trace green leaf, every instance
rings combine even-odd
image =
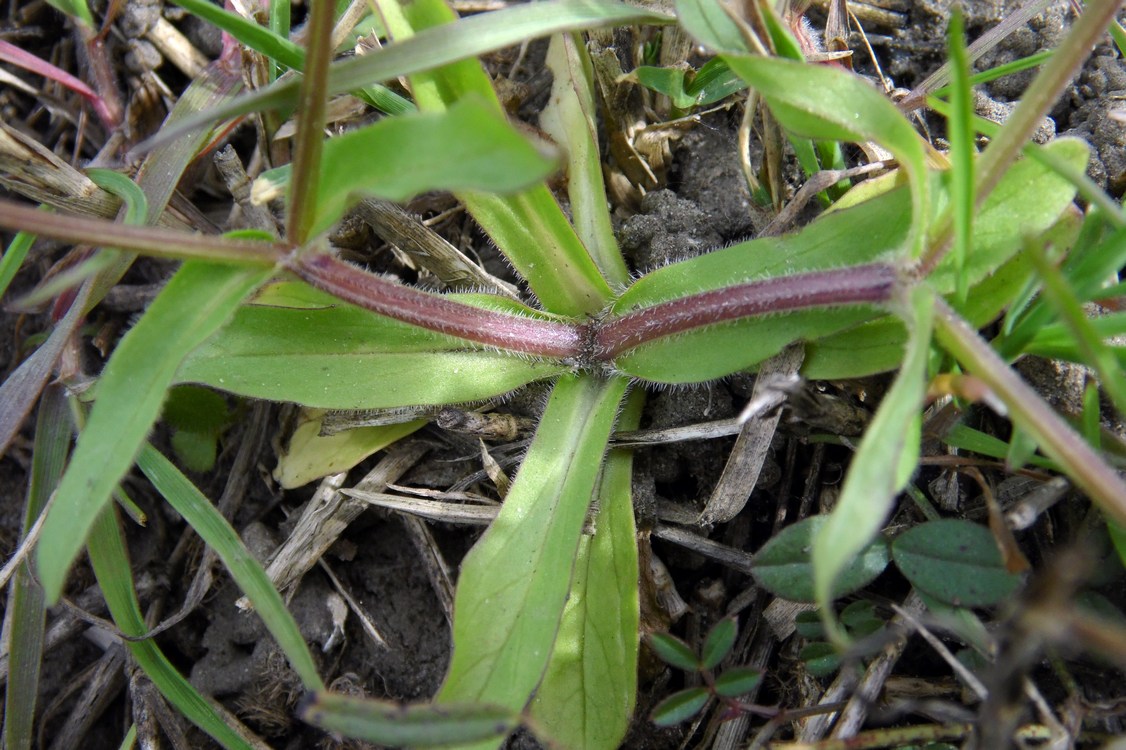
[[[815,600],[814,573],[811,546],[818,533],[828,522],[829,516],[819,515],[805,519],[784,529],[765,544],[752,559],[752,573],[759,584],[775,595],[788,600],[810,602]],[[864,587],[883,571],[888,561],[887,545],[880,538],[872,541],[865,537],[863,551],[851,559],[848,565],[834,582],[833,596],[842,596]]]
[[[694,651],[683,641],[667,633],[653,633],[648,638],[647,642],[657,655],[661,659],[671,666],[685,671],[694,672],[700,668],[700,661]]]
[[[520,724],[519,712],[499,707],[476,704],[416,705],[406,706],[326,692],[309,695],[296,710],[302,720],[330,732],[387,746],[445,746],[494,738],[498,740]]]
[[[607,200],[598,145],[597,116],[592,66],[586,46],[571,34],[554,36],[549,47],[546,63],[553,74],[552,96],[540,117],[540,125],[564,150],[567,156],[567,189],[575,231],[604,277],[613,284],[625,287],[630,279],[614,233]],[[512,248],[511,252],[519,253],[521,248]]]
[[[389,118],[329,140],[324,147],[321,175],[317,191],[318,211],[311,233],[321,233],[338,221],[351,202],[364,194],[401,202],[427,190],[511,192],[544,179],[556,169],[557,162],[536,148],[497,112],[480,100],[464,99],[443,112],[416,113]]]
[[[809,673],[816,677],[827,677],[838,671],[841,665],[841,658],[837,650],[832,644],[825,642],[812,642],[803,647],[799,653],[799,657],[804,664]]]
[[[653,710],[651,716],[653,723],[660,727],[669,727],[690,719],[698,713],[706,704],[711,696],[706,689],[697,687],[684,690],[676,693],[659,703]]]
[[[896,190],[842,211],[831,212],[793,236],[756,239],[664,267],[642,277],[613,304],[610,315],[620,315],[694,294],[770,277],[874,262],[896,253],[908,236],[910,217],[910,197],[906,190]],[[775,354],[794,341],[822,338],[881,315],[879,309],[859,305],[762,316],[695,330],[633,349],[615,360],[615,367],[625,374],[654,382],[671,383],[696,382],[720,377],[748,368]],[[842,237],[864,237],[864,242],[842,242]]]
[[[108,501],[111,493],[130,467],[157,415],[182,359],[224,324],[244,298],[272,274],[272,269],[242,269],[196,262],[185,263],[156,298],[140,321],[123,337],[106,366],[96,390],[97,399],[57,493],[57,498],[46,520],[36,553],[39,575],[49,601],[55,601],[60,594],[67,570],[99,513]]]
[[[584,522],[618,408],[627,385],[626,379],[601,380],[588,376],[563,376],[555,385],[535,437],[497,518],[463,561],[455,602],[454,649],[449,672],[437,699],[439,703],[483,702],[519,711],[528,703],[548,664],[572,582]]]
[[[724,697],[737,698],[748,693],[756,688],[761,681],[762,675],[761,671],[747,667],[738,667],[727,670],[715,680],[714,687],[717,694]]]
[[[199,472],[209,471],[214,465],[219,437],[230,422],[231,416],[224,398],[210,390],[187,386],[182,386],[171,389],[164,405],[162,420],[173,428],[172,444],[177,456],[187,469]]]
[[[619,747],[630,725],[636,696],[639,621],[638,556],[631,491],[633,450],[611,450],[602,472],[597,493],[600,510],[594,519],[595,533],[581,537],[574,577],[548,667],[530,708],[537,734],[561,747],[614,750]],[[645,393],[638,389],[632,393],[618,421],[617,430],[636,430]]]
[[[192,14],[226,32],[242,44],[287,67],[298,71],[303,70],[305,63],[305,51],[301,46],[267,28],[243,17],[204,0],[173,0],[180,6]]]
[[[897,537],[892,544],[892,556],[900,570],[917,588],[946,603],[964,607],[990,606],[1001,602],[1013,593],[1020,584],[1020,577],[1006,570],[996,542],[990,532],[982,526],[964,520],[947,519],[922,524]]]
[[[669,67],[639,66],[630,75],[636,78],[640,84],[651,90],[668,97],[675,108],[685,110],[695,105],[695,98],[686,92],[686,77],[689,71],[682,67]]]
[[[241,395],[332,409],[387,408],[407,405],[460,403],[489,399],[536,380],[554,376],[565,369],[562,365],[536,362],[495,352],[467,350],[463,341],[384,318],[297,283],[272,286],[270,296],[240,308],[230,323],[188,357],[176,375],[176,381],[200,383]],[[480,300],[485,296],[457,296],[464,301]],[[514,308],[535,315],[530,308]]]
[[[91,564],[115,624],[127,635],[142,636],[148,631],[134,588],[130,563],[114,506],[101,508],[90,531],[88,551]],[[182,714],[226,748],[236,750],[252,750],[252,745],[225,722],[210,704],[174,667],[152,638],[126,642],[125,645],[136,662],[165,698]]]
[[[928,185],[923,144],[914,127],[884,94],[858,77],[834,67],[808,64],[771,57],[726,55],[725,59],[732,70],[753,86],[766,101],[775,117],[790,133],[819,140],[860,142],[875,141],[893,153],[907,174],[911,185],[913,225],[912,257],[916,257],[921,253],[929,210]]]
[[[795,619],[795,631],[803,638],[809,640],[825,637],[825,632],[819,614],[815,611],[806,610],[798,613]]]
[[[6,609],[8,619],[8,677],[5,687],[2,744],[8,750],[29,750],[33,745],[36,704],[39,690],[45,627],[45,608],[43,591],[33,577],[30,568],[25,561],[15,571],[11,580]],[[48,502],[63,472],[72,436],[72,422],[61,385],[47,388],[39,404],[34,436],[34,446],[21,537],[25,538]]]
[[[676,11],[678,22],[697,42],[717,52],[736,52],[745,53],[749,50],[740,31],[725,9],[723,5],[712,0],[676,0]]]
[[[515,195],[500,196],[467,191],[458,195],[474,218],[525,279],[545,308],[557,313],[571,315],[592,315],[601,311],[612,296],[610,288],[593,259],[594,254],[606,260],[613,251],[605,248],[590,253],[546,185],[538,185]],[[411,77],[412,90],[421,108],[439,111],[468,96],[485,97],[500,112],[500,106],[489,78],[475,60],[465,60],[430,69],[421,69]],[[454,22],[455,16],[443,0],[417,0],[407,6],[385,1],[380,7],[391,34],[398,40],[394,46],[403,46],[413,40],[472,22],[473,18]],[[580,212],[579,219],[586,228],[602,232],[587,221],[595,216]],[[482,36],[494,34],[500,25],[479,31]],[[587,6],[587,12],[596,7],[612,12],[614,5]],[[440,56],[444,50],[434,49],[427,55],[432,58]],[[587,199],[600,197],[592,192]]]
[[[685,91],[693,100],[695,106],[704,107],[722,100],[731,95],[746,88],[746,83],[734,73],[723,59],[718,57],[710,60],[701,67],[687,85]]]
[[[263,568],[244,546],[237,533],[209,500],[165,457],[147,443],[139,454],[137,465],[167,501],[218,556],[236,583],[246,595],[308,690],[323,690],[324,686],[307,645],[295,621]]]
[[[969,81],[970,67],[965,46],[963,12],[960,6],[955,6],[949,23],[947,45],[952,75],[951,84],[951,113],[947,120],[948,137],[950,141],[951,177],[951,194],[954,230],[954,239],[950,257],[955,269],[956,284],[955,299],[961,305],[967,300],[968,283],[963,271],[970,247],[975,198],[974,183],[974,155],[972,117],[973,113],[972,92]]]
[[[890,512],[896,495],[909,480],[918,462],[922,411],[933,317],[933,293],[925,287],[917,287],[911,294],[911,332],[904,364],[869,425],[850,466],[840,498],[827,520],[814,535],[812,554],[817,602],[831,639],[844,641],[844,634],[836,630],[832,617],[831,601],[838,595],[836,580],[853,568],[856,559],[876,535]]]
[[[426,425],[428,420],[417,420],[394,424],[354,428],[327,435],[320,434],[323,412],[318,410],[314,414],[304,414],[290,438],[285,450],[280,455],[273,475],[283,489],[293,489],[325,476],[350,469],[368,457]]]
[[[721,620],[710,630],[703,645],[701,657],[701,666],[705,669],[714,669],[730,652],[734,645],[738,630],[735,618],[729,617]]]

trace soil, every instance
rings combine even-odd
[[[797,654],[805,642],[798,636],[775,637],[761,615],[772,603],[744,572],[662,538],[658,527],[687,522],[692,532],[745,552],[757,550],[780,526],[830,506],[851,455],[847,447],[809,441],[809,430],[784,422],[747,508],[736,519],[709,529],[690,526],[724,471],[733,437],[638,450],[634,474],[643,547],[666,567],[687,611],[675,617],[667,607],[648,612],[646,625],[696,642],[724,614],[739,613],[743,630],[732,663],[761,665],[769,675],[757,703],[808,707],[833,680],[811,676]],[[449,659],[450,632],[437,574],[422,563],[417,538],[395,515],[370,509],[362,514],[293,592],[290,606],[326,677],[337,690],[402,701],[423,700],[438,689]],[[677,133],[664,183],[615,212],[620,243],[636,273],[752,237],[770,220],[752,201],[736,156],[741,105],[733,103]],[[209,592],[178,625],[158,635],[158,643],[199,689],[215,697],[275,748],[364,747],[311,729],[293,718],[300,685],[257,619],[234,606],[239,593],[217,564]],[[76,708],[93,666],[121,647],[96,627],[77,624],[47,652],[39,700],[42,747],[57,747],[61,737],[80,737],[81,748],[117,748],[139,694],[119,665],[96,714],[79,721]],[[247,486],[230,516],[251,550],[265,561],[292,527],[316,486],[282,492],[270,477],[285,421],[274,413],[268,441],[243,422],[224,433],[216,469],[191,476],[211,498],[221,496],[234,466],[247,473]],[[1126,129],[1110,115],[1126,94],[1126,68],[1109,43],[1100,44],[1045,125],[1046,131],[1083,138],[1092,145],[1091,179],[1119,199],[1126,190]],[[139,480],[128,487],[151,520],[145,530],[127,523],[137,580],[147,580],[141,604],[161,619],[179,610],[199,569],[203,549],[174,514]],[[743,747],[763,723],[745,716],[723,724],[714,713],[700,726],[657,729],[645,716],[684,681],[645,652],[636,718],[625,748]],[[948,2],[902,3],[902,26],[869,28],[884,73],[908,89],[941,63]],[[917,712],[951,722],[973,719],[945,665],[920,639],[912,637],[881,698],[886,711]],[[1121,673],[1078,655],[1069,665],[1073,688],[1046,666],[1030,665],[1036,683],[1057,710],[1101,714],[1092,731],[1115,735],[1123,733]],[[431,426],[408,440],[425,442],[429,451],[398,483],[424,489],[470,488],[495,497],[476,443]],[[18,90],[0,93],[3,120],[82,166],[100,145],[96,128],[79,144],[77,105],[62,94],[44,109]],[[642,427],[667,427],[732,417],[750,398],[753,376],[741,375],[703,386],[656,392],[649,398]],[[113,61],[129,52],[121,78],[132,96],[154,71],[175,91],[187,82],[141,35],[161,13],[157,3],[142,8],[131,8],[109,40]],[[29,462],[31,421],[0,463],[0,551],[9,554],[18,542]],[[41,4],[16,4],[8,9],[13,41],[82,74],[72,36],[52,45],[34,31],[58,27],[59,17]],[[1053,5],[985,55],[978,67],[993,67],[1058,42],[1068,16],[1062,2]],[[1021,539],[1038,564],[1088,525],[1085,500],[1072,496]],[[983,520],[984,504],[971,484],[935,467],[923,469],[917,485],[929,488],[944,510]],[[4,311],[0,327],[0,370],[9,374],[31,349],[30,336],[48,328],[47,316]],[[181,184],[181,193],[221,227],[229,220],[230,199],[210,172]],[[866,414],[884,383],[878,378],[866,383],[808,384],[811,399],[834,399]],[[456,244],[482,256],[490,273],[509,273],[463,215],[455,211],[437,226]],[[427,531],[452,572],[479,534],[479,528],[428,524]],[[540,101],[550,81],[542,67],[543,45],[531,45],[515,79],[526,101]],[[1082,372],[1030,365],[1023,371],[1065,410],[1076,411],[1060,383],[1082,382]],[[378,239],[363,231],[347,245],[381,269],[417,280]],[[983,87],[981,112],[1003,114],[1030,79],[1020,74]],[[971,39],[1003,18],[1015,2],[976,0],[966,3]],[[1098,557],[1104,574],[1093,589],[1121,608],[1126,602],[1126,586],[1111,554]],[[29,290],[62,254],[57,246],[42,245],[16,279],[15,290]],[[869,588],[884,615],[909,592],[903,580],[888,572]],[[168,267],[145,261],[124,282],[143,303]],[[203,27],[169,7],[163,10],[200,50],[214,56],[220,51]],[[89,569],[79,562],[68,595],[101,616]],[[112,339],[139,306],[101,308],[90,321]],[[369,631],[351,612],[335,636],[332,608],[340,590],[348,593],[373,626]],[[497,407],[498,411],[534,417],[544,392],[532,390]],[[446,196],[428,196],[411,208],[432,217],[453,204]],[[520,444],[492,448],[511,477],[520,454]],[[176,728],[193,747],[210,747],[209,740],[180,719]],[[917,510],[905,503],[891,525],[918,522]],[[862,46],[855,43],[857,72],[875,74]],[[97,373],[103,355],[90,347],[85,369]],[[374,466],[378,455],[349,472],[351,484]],[[251,133],[233,136],[242,155],[254,147]],[[58,608],[48,616],[52,624],[77,621]],[[983,413],[980,425],[1004,432],[1004,425]],[[167,450],[170,436],[162,429],[153,437]],[[240,447],[252,440],[259,447],[239,459]],[[499,70],[511,69],[512,55],[495,60]],[[512,747],[534,746],[528,737],[518,736]],[[931,132],[941,138],[940,123],[930,119]],[[798,175],[790,158],[787,175]]]

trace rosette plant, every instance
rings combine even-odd
[[[286,653],[309,694],[301,717],[329,730],[386,744],[494,746],[520,725],[560,748],[615,748],[628,727],[635,699],[638,649],[638,554],[630,487],[631,453],[609,445],[613,432],[637,428],[647,386],[701,383],[751,369],[794,343],[803,343],[807,378],[844,378],[899,369],[854,456],[837,508],[818,527],[812,542],[813,589],[830,633],[843,638],[831,615],[838,580],[871,544],[917,463],[927,380],[960,363],[1110,519],[1126,523],[1126,487],[1104,458],[1038,398],[977,333],[1042,275],[1059,272],[1044,261],[1043,237],[1052,235],[1054,251],[1075,244],[1081,219],[1072,203],[1087,151],[1078,140],[1027,146],[1033,127],[1113,18],[1114,3],[1092,3],[1037,78],[1024,101],[981,154],[975,154],[965,62],[955,59],[949,156],[936,151],[882,92],[843,69],[806,63],[766,3],[761,4],[771,43],[756,47],[738,21],[710,2],[681,1],[675,19],[649,9],[598,0],[549,0],[458,19],[441,0],[376,0],[386,46],[333,63],[334,3],[311,2],[306,47],[195,0],[182,4],[295,73],[242,96],[223,94],[216,106],[176,114],[148,146],[149,159],[204,142],[207,127],[250,112],[297,112],[292,164],[271,178],[286,188],[285,237],[209,236],[154,226],[167,199],[144,172],[134,181],[91,175],[131,207],[121,222],[41,211],[3,201],[0,225],[103,249],[42,353],[4,385],[6,424],[18,426],[75,326],[140,252],[184,262],[116,348],[95,384],[71,402],[81,435],[66,465],[46,474],[31,520],[52,493],[32,562],[47,602],[58,600],[75,559],[85,545],[119,629],[144,634],[112,497],[135,463],[224,561]],[[552,390],[533,439],[498,515],[461,565],[456,593],[452,664],[433,703],[403,707],[328,692],[282,600],[229,526],[171,463],[145,442],[171,386],[191,382],[241,396],[327,409],[377,409],[476,403],[546,379]],[[877,144],[891,155],[892,174],[854,189],[820,218],[787,236],[749,240],[634,277],[618,250],[602,180],[594,80],[581,31],[599,26],[678,23],[723,59],[793,138]],[[372,274],[337,257],[326,234],[362,196],[401,201],[428,190],[452,190],[523,280],[521,292],[430,293]],[[531,138],[509,123],[477,55],[549,35],[552,101],[542,125],[552,139]],[[140,665],[183,713],[229,748],[250,746],[178,674],[151,639],[127,644]],[[1087,279],[1118,266],[1123,250],[1121,209],[1086,220]],[[352,92],[388,113],[372,124],[325,139],[327,97]],[[1028,350],[1045,307],[1018,310],[1001,351],[1009,358]],[[544,180],[563,171],[569,216]],[[406,76],[409,102],[379,85]],[[1098,292],[1094,280],[1077,293],[1085,300]]]

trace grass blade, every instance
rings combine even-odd
[[[38,695],[45,617],[44,596],[41,587],[33,579],[25,561],[16,572],[11,583],[8,603],[9,633],[7,647],[9,667],[4,706],[3,745],[10,750],[24,750],[32,746],[36,699]],[[35,433],[35,441],[25,515],[21,537],[25,536],[46,505],[62,474],[71,440],[71,421],[65,398],[59,387],[50,387],[40,402]]]
[[[958,305],[964,304],[967,298],[968,284],[963,271],[970,250],[974,208],[974,154],[972,120],[973,109],[971,88],[969,82],[969,65],[965,47],[963,14],[960,6],[955,6],[948,30],[948,49],[952,74],[951,91],[951,114],[947,121],[951,166],[951,197],[954,226],[953,260],[956,275],[955,300]]]
[[[87,533],[118,482],[129,469],[148,432],[158,415],[165,395],[183,358],[225,323],[245,297],[273,273],[272,269],[247,270],[200,263],[187,263],[175,275],[134,328],[125,335],[112,356],[97,386],[97,399],[67,471],[59,487],[57,500],[45,523],[42,540],[37,549],[37,565],[48,600],[57,601],[67,572]]]
[[[113,505],[101,508],[91,528],[88,545],[89,557],[102,592],[115,623],[126,635],[141,636],[148,631],[134,588],[130,564]],[[254,746],[227,724],[205,698],[179,674],[153,640],[126,641],[126,646],[137,663],[166,699],[185,716],[226,748],[240,750],[253,750]]]
[[[247,550],[236,532],[208,499],[161,453],[146,442],[138,457],[137,465],[169,503],[216,553],[237,584],[246,595],[309,691],[323,691],[324,686],[307,645],[295,621],[261,566]]]

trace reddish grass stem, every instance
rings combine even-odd
[[[594,361],[609,361],[631,349],[654,340],[701,327],[766,314],[837,305],[888,302],[896,292],[898,277],[895,267],[885,264],[869,264],[765,279],[680,298],[635,311],[610,320],[594,331],[593,354]]]

